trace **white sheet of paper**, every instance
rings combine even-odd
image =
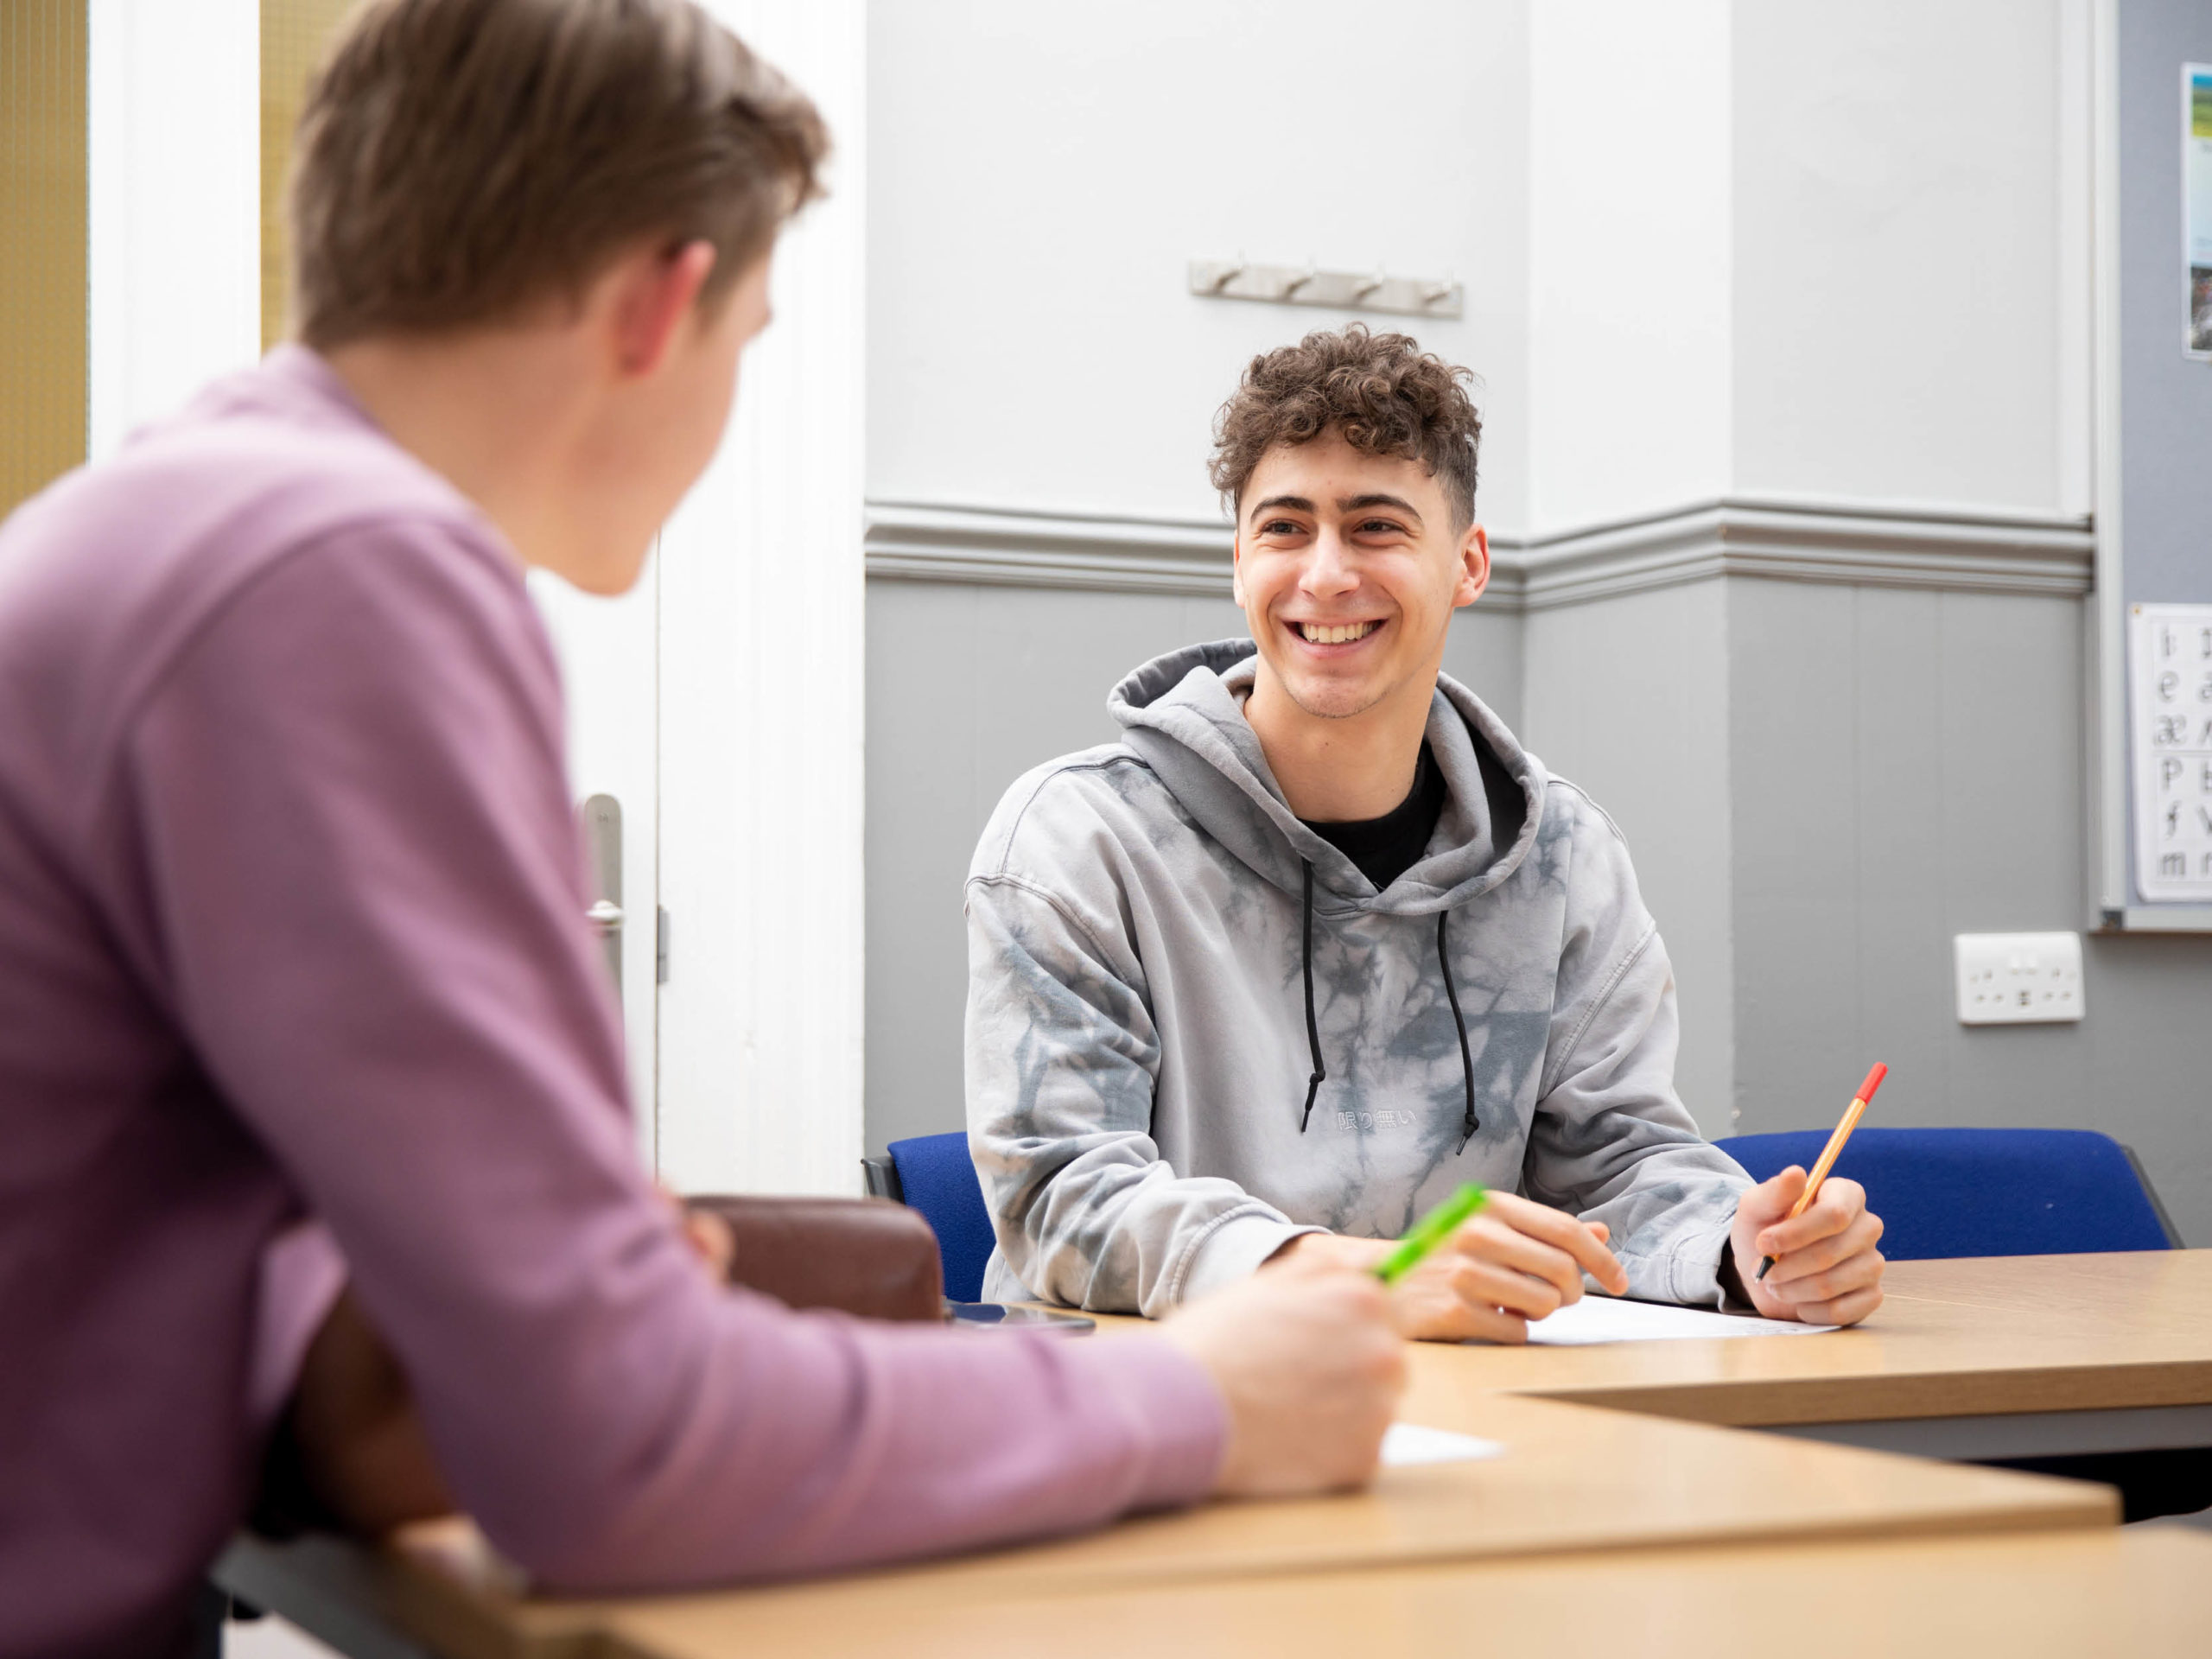
[[[1390,1424],[1382,1440],[1381,1459],[1385,1467],[1487,1459],[1501,1456],[1506,1448],[1499,1442],[1428,1427],[1400,1422]]]
[[[1819,1334],[1840,1327],[1770,1319],[1586,1294],[1580,1300],[1529,1326],[1528,1342],[1540,1345],[1585,1345],[1620,1342],[1679,1339],[1751,1338]]]

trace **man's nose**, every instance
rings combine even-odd
[[[1333,597],[1350,591],[1357,586],[1358,575],[1351,561],[1348,550],[1335,531],[1325,529],[1315,537],[1301,571],[1300,587],[1303,592],[1319,597]]]

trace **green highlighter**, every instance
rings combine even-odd
[[[1478,1212],[1486,1201],[1487,1190],[1478,1183],[1466,1183],[1417,1223],[1404,1236],[1395,1251],[1372,1270],[1385,1285],[1393,1285],[1465,1221]]]

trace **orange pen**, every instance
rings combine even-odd
[[[1814,1202],[1819,1191],[1874,1094],[1886,1077],[1887,1065],[1878,1062],[1872,1067],[1810,1173],[1804,1191],[1785,1220],[1795,1220]],[[1764,1257],[1755,1277],[1762,1281],[1774,1264],[1775,1257]]]

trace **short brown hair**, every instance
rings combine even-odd
[[[785,219],[818,194],[828,132],[810,101],[689,0],[368,0],[351,16],[308,99],[298,133],[289,198],[297,332],[308,345],[325,347],[378,334],[435,332],[505,319],[550,296],[578,296],[613,258],[644,240],[709,241],[717,255],[702,300],[717,298],[770,247]]]
[[[1462,531],[1473,522],[1481,422],[1467,391],[1472,373],[1421,351],[1414,338],[1397,333],[1374,334],[1355,322],[1340,332],[1320,331],[1251,359],[1236,391],[1217,415],[1211,480],[1235,508],[1265,453],[1279,445],[1300,445],[1334,430],[1357,451],[1420,461],[1440,484]]]

